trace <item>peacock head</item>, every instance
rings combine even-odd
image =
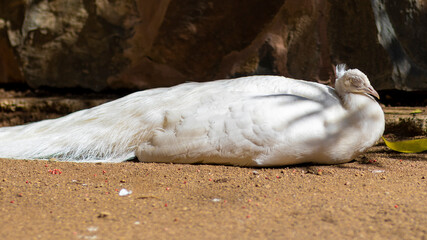
[[[336,91],[340,94],[345,94],[349,93],[358,94],[371,95],[379,99],[379,95],[374,89],[370,83],[369,79],[364,73],[357,69],[350,69],[346,70],[346,66],[343,64],[341,64],[336,67],[336,77],[335,87]]]

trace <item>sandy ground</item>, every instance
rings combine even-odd
[[[427,239],[427,160],[425,154],[396,154],[379,145],[354,162],[333,166],[315,166],[309,165],[267,169],[245,168],[226,166],[165,164],[128,162],[116,164],[94,164],[14,160],[6,159],[0,160],[0,239]],[[131,195],[118,196],[121,189],[132,190]]]
[[[399,154],[389,150],[381,142],[352,163],[332,166],[305,165],[279,168],[246,168],[227,166],[165,164],[130,162],[115,164],[96,164],[0,159],[0,240],[17,239],[427,239],[427,154]],[[15,111],[9,110],[3,118],[9,122]],[[118,196],[122,189],[133,191],[129,196]],[[28,119],[36,119],[34,115],[27,115]],[[21,117],[15,118],[14,123],[20,122]],[[3,106],[21,106],[7,103]]]

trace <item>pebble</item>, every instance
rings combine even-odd
[[[130,190],[124,189],[124,188],[120,190],[119,195],[120,196],[126,196],[132,194],[132,191]]]
[[[98,230],[98,227],[96,226],[91,226],[86,229],[90,232],[94,232]]]
[[[97,217],[100,218],[106,218],[110,216],[111,214],[111,213],[103,211],[104,212],[100,212]]]

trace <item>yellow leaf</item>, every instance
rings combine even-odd
[[[423,113],[423,110],[419,109],[415,109],[415,110],[410,113],[410,114],[414,114]]]
[[[391,149],[395,151],[406,153],[417,153],[425,151],[427,151],[427,139],[422,139],[408,140],[392,142],[387,141],[384,137],[382,137],[386,145]]]

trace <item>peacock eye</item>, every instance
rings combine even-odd
[[[354,77],[352,78],[350,78],[350,82],[352,86],[356,88],[360,88],[363,87],[364,84],[362,79]]]

